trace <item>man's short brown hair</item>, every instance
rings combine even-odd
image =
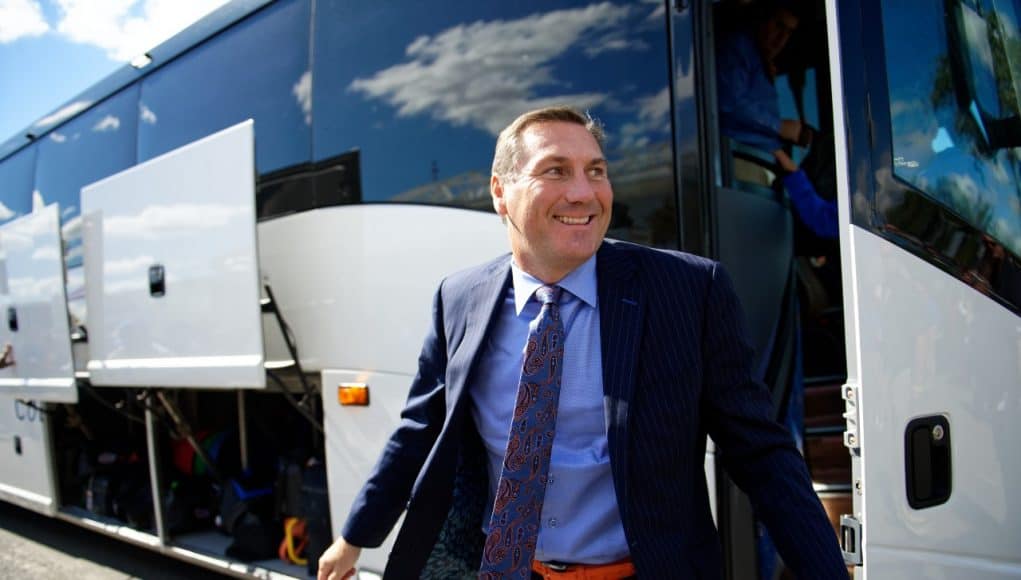
[[[602,150],[605,138],[601,124],[587,113],[583,113],[573,107],[560,105],[542,108],[526,112],[518,117],[502,130],[498,138],[492,168],[492,174],[501,177],[513,176],[517,171],[521,153],[521,135],[527,127],[534,124],[548,122],[564,122],[576,124],[585,127],[592,135]]]

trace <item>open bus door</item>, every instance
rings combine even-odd
[[[56,493],[49,454],[50,434],[46,422],[46,403],[58,402],[73,403],[78,399],[72,356],[64,273],[65,259],[59,221],[60,209],[55,203],[0,225],[0,334],[0,346],[13,349],[0,372],[0,498],[43,513],[53,513]]]
[[[0,346],[11,346],[13,355],[0,372],[0,394],[15,396],[30,400],[74,403],[77,399],[64,277],[64,254],[59,222],[59,208],[56,203],[0,226],[0,317]]]
[[[837,146],[847,359],[844,443],[852,454],[853,512],[841,518],[841,538],[846,561],[855,567],[855,578],[1016,578],[1021,576],[1021,506],[1016,498],[1021,469],[1016,447],[1021,431],[1017,420],[1021,390],[1021,268],[1021,214],[1018,207],[1019,155],[1010,138],[983,129],[996,114],[1009,120],[1017,115],[1018,2],[943,0],[850,3],[827,1],[833,79],[831,92],[844,98],[834,105]]]
[[[685,235],[686,249],[715,257],[728,269],[741,302],[755,354],[752,370],[771,392],[774,418],[788,427],[805,454],[814,487],[836,530],[840,514],[850,511],[850,458],[841,444],[840,386],[845,380],[838,249],[834,238],[818,236],[793,208],[782,186],[782,173],[771,153],[724,129],[721,102],[756,98],[733,90],[739,85],[731,70],[770,5],[725,0],[692,4],[690,12],[695,32],[696,90],[700,98],[699,127],[704,154],[701,168],[705,241],[701,244]],[[821,135],[811,147],[784,145],[815,183],[817,194],[828,201],[836,196],[832,175],[832,130],[823,3],[807,2],[797,10],[799,25],[777,57],[775,85],[781,117],[809,124]],[[752,504],[723,471],[707,463],[707,469],[715,478],[717,522],[723,544],[726,578],[774,578],[785,569],[765,531],[756,520]],[[692,211],[690,187],[684,194],[685,234]]]

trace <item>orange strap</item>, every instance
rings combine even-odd
[[[302,557],[302,553],[306,546],[308,540],[305,527],[305,520],[294,517],[289,517],[285,519],[284,528],[285,532],[284,537],[278,549],[278,555],[282,560],[299,565],[307,565],[307,559]]]
[[[540,575],[545,580],[622,580],[636,575],[636,570],[631,559],[626,559],[611,563],[595,565],[583,564],[572,564],[563,569],[556,569],[560,566],[555,567],[533,560],[532,571]]]

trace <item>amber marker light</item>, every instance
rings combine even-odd
[[[338,402],[343,406],[367,406],[369,403],[369,392],[367,384],[357,383],[343,383],[338,386]]]

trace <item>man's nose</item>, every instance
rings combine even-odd
[[[585,202],[594,198],[599,184],[592,181],[584,171],[575,173],[568,186],[565,197],[568,202],[574,203]]]

